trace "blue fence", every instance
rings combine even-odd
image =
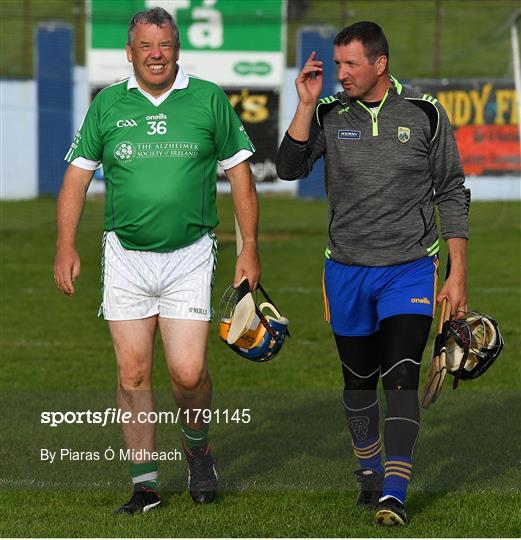
[[[71,143],[71,139],[73,116],[73,34],[71,26],[61,23],[51,23],[42,24],[38,26],[35,44],[38,116],[38,171],[39,193],[56,195],[59,190],[66,167],[64,157]]]

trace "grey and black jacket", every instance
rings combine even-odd
[[[443,239],[469,237],[463,172],[456,144],[447,115],[436,99],[403,86],[392,77],[394,86],[389,89],[376,112],[372,112],[360,101],[350,98],[343,92],[318,100],[308,142],[296,141],[286,134],[279,148],[277,159],[277,171],[280,179],[293,180],[307,176],[318,158],[325,157],[325,182],[329,211],[329,240],[326,256],[343,264],[367,266],[383,266],[401,264],[437,253],[439,245],[435,206],[439,209]]]

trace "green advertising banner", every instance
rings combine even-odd
[[[272,87],[281,85],[284,61],[285,17],[285,0],[91,0],[90,1],[90,26],[88,49],[89,82],[95,85],[109,84],[128,76],[131,70],[124,53],[129,21],[135,12],[160,5],[176,18],[180,31],[181,50],[180,63],[187,72],[226,86],[237,86],[246,84],[258,87]]]

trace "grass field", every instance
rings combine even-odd
[[[519,446],[520,390],[520,202],[474,203],[471,210],[472,240],[470,246],[470,306],[493,314],[499,320],[506,343],[502,356],[487,375],[452,392],[448,383],[436,406],[423,412],[422,431],[409,498],[410,526],[402,530],[385,531],[372,525],[372,515],[355,508],[354,464],[341,407],[341,374],[328,326],[322,321],[321,288],[322,257],[325,239],[326,207],[323,202],[274,198],[262,198],[261,245],[264,284],[290,320],[292,337],[274,362],[259,366],[237,357],[218,340],[216,323],[212,327],[209,358],[215,389],[214,409],[250,409],[250,424],[215,423],[211,430],[223,493],[211,507],[195,507],[186,492],[185,463],[160,462],[160,481],[166,508],[157,513],[128,519],[110,514],[128,496],[127,465],[120,460],[42,462],[41,448],[100,451],[123,446],[119,426],[65,425],[55,428],[40,424],[41,411],[100,410],[114,406],[116,373],[106,324],[95,317],[99,301],[99,262],[102,209],[101,200],[88,201],[79,236],[82,270],[74,299],[61,297],[53,286],[54,200],[1,203],[1,351],[0,402],[2,414],[2,446],[0,536],[117,537],[355,536],[360,537],[515,537],[521,535]],[[219,260],[214,305],[232,276],[234,247],[231,203],[228,197],[220,197]],[[158,410],[173,409],[162,351],[158,346],[154,376]],[[178,426],[159,425],[158,450],[180,449]]]
[[[510,43],[506,23],[519,6],[517,0],[323,0],[311,0],[310,6],[301,19],[288,25],[288,65],[295,65],[296,51],[296,33],[299,27],[309,25],[331,25],[335,30],[357,21],[372,20],[382,26],[390,43],[390,70],[400,79],[440,77],[455,78],[477,77],[492,78],[512,77]],[[436,31],[439,36],[439,70],[435,70],[436,42]]]
[[[471,77],[494,78],[513,78],[509,31],[506,22],[519,7],[519,0],[311,0],[309,10],[299,9],[301,16],[297,21],[289,21],[287,31],[287,66],[294,66],[296,61],[296,38],[299,27],[313,25],[330,25],[337,29],[359,20],[374,20],[384,28],[391,45],[391,70],[400,79],[439,77],[458,78]],[[39,22],[53,20],[65,21],[75,29],[75,63],[85,64],[85,0],[1,0],[0,8],[0,77],[31,77],[33,72],[33,31]],[[439,35],[439,72],[435,71],[436,27]],[[138,10],[143,8],[144,0],[126,0]],[[203,0],[192,0],[191,6],[201,5]],[[274,0],[260,0],[260,6]],[[235,20],[234,24],[243,24],[243,20]],[[239,3],[246,0],[234,0]]]

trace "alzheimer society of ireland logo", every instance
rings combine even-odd
[[[130,162],[135,156],[135,151],[133,143],[128,141],[124,141],[117,144],[114,150],[114,157],[118,160],[124,162]]]

